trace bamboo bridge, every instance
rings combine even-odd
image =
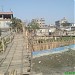
[[[13,33],[10,35],[8,35],[4,37],[1,37],[0,40],[2,48],[0,50],[0,75],[30,75],[31,73],[31,52],[28,50],[27,45],[28,41],[27,43],[27,39],[25,36],[25,40],[22,33]]]
[[[56,48],[62,46],[73,44],[75,44],[75,37],[70,36],[70,38],[68,35],[68,39],[66,36],[65,39],[63,39],[64,37],[61,38],[60,36],[56,37],[40,37],[36,36],[34,37],[29,34],[28,31],[27,32],[24,28],[23,30],[23,33],[15,33],[11,32],[9,35],[2,37],[0,37],[0,43],[1,47],[0,48],[0,75],[33,75],[31,69],[32,71],[32,51],[43,50],[51,49]]]

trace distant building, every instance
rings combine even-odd
[[[48,36],[49,35],[48,30],[47,28],[42,28],[38,30],[37,29],[36,34],[38,36]]]
[[[0,12],[0,28],[4,28],[2,29],[7,28],[9,28],[9,24],[11,24],[11,20],[13,17],[13,12]]]
[[[75,24],[72,24],[71,29],[73,31],[75,31]]]
[[[72,31],[71,30],[72,23],[69,23],[65,17],[64,18],[60,20],[55,22],[55,25],[57,29],[60,29],[64,31],[64,30],[68,31]]]
[[[64,17],[63,19],[56,21],[55,22],[56,28],[60,28],[63,27],[62,24],[63,23],[67,23],[68,22],[66,18]]]
[[[55,21],[55,25],[57,29],[60,29],[60,21]]]
[[[41,19],[32,19],[32,21],[34,21],[39,24],[39,29],[36,30],[36,35],[39,36],[48,36],[52,34],[50,33],[52,33],[56,30],[55,26],[51,25],[53,24],[49,25],[46,25],[45,23],[45,19],[43,18],[39,18]]]
[[[41,19],[32,19],[32,21],[34,21],[39,24],[39,27],[42,27],[40,26],[45,25],[45,19],[43,18],[39,18]]]
[[[54,26],[42,25],[44,26],[40,27],[41,28],[37,30],[36,35],[41,36],[48,36],[53,34],[51,33],[54,33],[56,29],[56,27]]]

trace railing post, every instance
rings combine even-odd
[[[14,71],[14,75],[17,75],[17,71],[15,69]]]
[[[10,36],[9,39],[10,37],[10,41],[11,43],[14,36],[12,32],[11,32]]]
[[[2,37],[2,41],[3,53],[5,49],[4,39]]]
[[[10,34],[10,43],[12,40],[12,38]]]

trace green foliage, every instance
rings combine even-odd
[[[18,28],[16,29],[22,30],[22,23],[21,19],[19,19],[15,17],[15,19],[14,17],[11,21],[13,22],[10,24],[10,27],[14,28],[12,29]]]
[[[30,31],[34,31],[35,33],[36,29],[39,29],[39,24],[34,21],[33,20],[30,24],[29,22],[28,29]]]
[[[62,23],[63,26],[70,26],[72,24],[70,23]]]

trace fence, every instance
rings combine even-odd
[[[14,37],[14,33],[12,31],[11,33],[6,35],[2,37],[1,35],[0,40],[0,52],[4,52],[6,48],[8,43],[12,42],[12,41]]]
[[[52,49],[55,48],[63,46],[72,45],[70,44],[75,44],[75,37],[70,36],[66,36],[60,37],[61,36],[55,37],[40,37],[36,36],[38,37],[34,37],[32,38],[33,42],[32,40],[33,51],[42,50]]]

